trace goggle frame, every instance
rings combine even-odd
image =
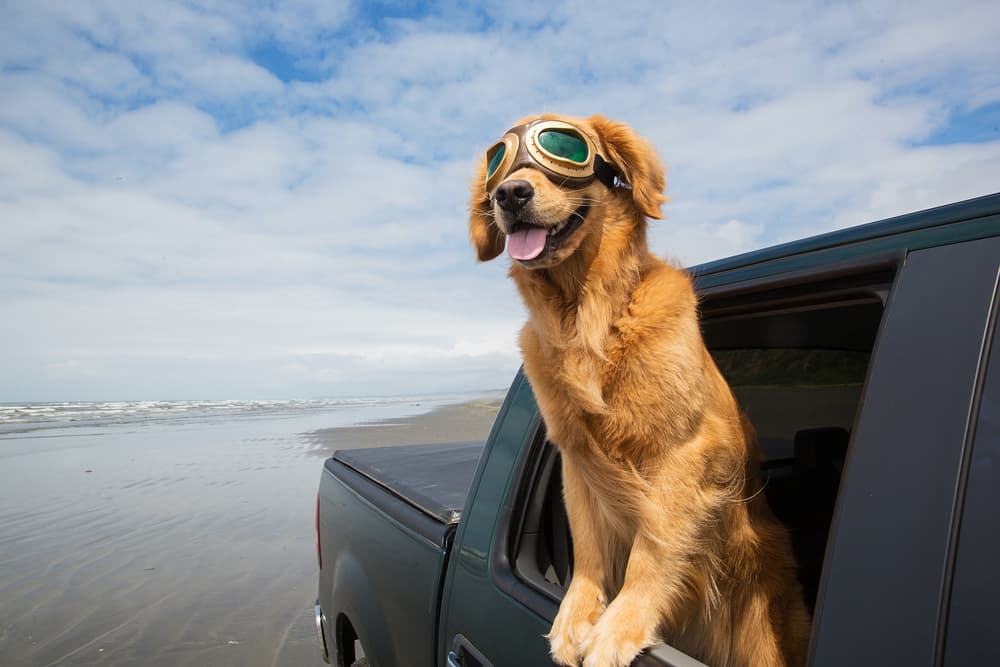
[[[573,187],[582,187],[590,183],[597,175],[595,171],[595,159],[598,155],[596,146],[589,136],[577,127],[564,121],[554,120],[535,120],[509,129],[500,140],[491,146],[486,155],[487,169],[500,146],[504,146],[504,153],[499,164],[492,174],[487,173],[486,190],[492,200],[496,190],[509,174],[519,168],[526,167],[536,168],[557,184]],[[587,146],[587,157],[582,163],[555,154],[543,147],[539,140],[540,135],[547,130],[568,132],[582,140]]]

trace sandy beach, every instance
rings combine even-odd
[[[108,427],[80,434],[53,432],[0,438],[0,663],[6,667],[50,667],[75,665],[250,666],[271,667],[321,665],[312,616],[317,577],[313,523],[315,495],[324,457],[340,448],[485,439],[498,408],[499,397],[446,406],[415,416],[393,417],[358,426],[322,428],[322,416]]]
[[[442,406],[428,413],[389,420],[383,420],[359,426],[319,429],[306,436],[314,446],[313,453],[326,458],[339,448],[364,448],[382,446],[389,444],[422,444],[462,442],[485,439],[498,411],[502,397]]]

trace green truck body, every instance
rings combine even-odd
[[[778,395],[749,383],[735,390],[762,434],[769,499],[801,538],[803,555],[812,550],[814,626],[809,664],[1000,665],[1000,649],[991,634],[1000,626],[1000,538],[993,529],[1000,506],[1000,424],[1000,351],[992,355],[998,307],[997,276],[1000,269],[1000,193],[754,252],[691,268],[701,299],[706,343],[734,366],[765,349],[795,356],[796,350],[845,351],[865,358],[845,417],[822,416],[809,423],[804,413],[833,414],[831,400],[798,409],[811,396],[833,396],[837,388],[811,386],[795,395],[803,381],[789,382],[783,407],[803,413],[790,420],[761,397]],[[364,652],[370,665],[551,665],[546,638],[567,575],[558,535],[557,503],[541,486],[557,484],[557,469],[529,382],[518,372],[485,443],[413,450],[416,462],[354,450],[326,461],[320,483],[316,522],[322,554],[316,619],[325,657],[349,666]],[[637,659],[636,664],[690,665],[701,664],[663,645]],[[827,514],[801,509],[823,505],[806,497],[834,477]],[[843,431],[842,444],[810,444]],[[405,483],[408,468],[422,478],[416,485]],[[448,498],[434,498],[437,487],[446,487]]]

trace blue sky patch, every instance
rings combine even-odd
[[[947,124],[937,129],[927,138],[915,145],[943,145],[965,143],[982,143],[1000,140],[1000,101],[970,110],[960,109],[953,110],[949,116]]]
[[[269,71],[282,81],[287,82],[298,80],[312,80],[299,66],[299,57],[285,50],[277,42],[270,41],[256,45],[248,54],[256,64]]]

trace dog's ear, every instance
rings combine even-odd
[[[631,187],[631,193],[635,204],[645,216],[658,219],[663,218],[660,206],[668,200],[663,192],[665,187],[665,169],[651,144],[633,131],[629,126],[596,115],[589,118],[588,122],[602,140],[607,160],[624,172],[622,175]]]
[[[471,195],[469,225],[469,237],[476,250],[479,261],[488,261],[496,257],[503,252],[505,245],[505,235],[500,232],[494,220],[491,204],[486,189],[486,163],[485,158],[479,160],[475,177],[470,185]]]

